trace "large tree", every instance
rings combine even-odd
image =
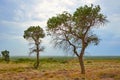
[[[106,18],[107,17],[103,15],[100,11],[101,9],[99,5],[95,6],[94,7],[91,3],[91,6],[88,6],[86,5],[82,7],[77,8],[75,12],[74,11],[73,15],[67,12],[63,12],[62,14],[58,14],[58,15],[51,18],[50,17],[48,21],[47,22],[47,32],[51,35],[53,40],[55,44],[55,46],[60,47],[67,50],[67,51],[71,51],[78,57],[81,68],[81,73],[84,74],[85,74],[85,70],[83,58],[85,51],[85,50],[88,46],[89,45],[92,43],[94,43],[94,45],[97,45],[99,43],[99,39],[96,34],[94,34],[92,30],[93,30],[93,28],[97,27],[97,28],[106,22],[107,22]]]
[[[31,26],[26,30],[24,31],[24,35],[23,36],[26,40],[30,41],[34,41],[35,47],[31,48],[32,50],[29,52],[31,53],[35,52],[37,56],[37,60],[35,64],[34,65],[35,68],[38,68],[39,64],[39,53],[41,50],[42,52],[44,48],[40,46],[42,40],[40,39],[45,37],[45,34],[43,30],[40,26]]]

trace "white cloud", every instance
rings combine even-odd
[[[41,27],[45,27],[45,22],[43,21],[44,22],[34,21],[34,20],[22,22],[14,21],[6,21],[2,20],[4,21],[0,21],[0,25],[1,24],[8,27],[14,28],[18,28],[20,30],[24,30],[31,26],[36,26],[40,25]],[[42,25],[44,26],[41,26]],[[19,31],[18,30],[18,32],[19,32]]]
[[[14,17],[13,17],[15,21],[19,21],[22,20],[25,15],[24,14],[22,10],[19,9],[14,11],[15,15]]]
[[[75,0],[49,0],[51,1],[47,0],[33,0],[35,1],[30,0],[30,1],[28,4],[26,1],[22,1],[21,0],[17,1],[13,1],[18,4],[19,2],[19,8],[15,9],[14,12],[15,16],[14,14],[13,18],[15,22],[14,23],[22,24],[25,25],[23,24],[27,24],[29,23],[30,25],[35,24],[33,25],[37,25],[41,24],[39,25],[44,27],[45,25],[46,27],[46,23],[48,19],[49,18],[56,15],[57,14],[64,12],[62,11],[75,12],[72,10],[74,10],[81,5],[85,4],[92,3],[96,2],[96,0],[79,0],[81,1]]]
[[[83,0],[81,1],[85,4],[92,4],[96,2],[97,1],[99,0]]]
[[[57,14],[62,13],[64,11],[70,11],[72,6],[73,7],[74,7],[76,3],[77,0],[70,0],[72,1],[66,0],[50,0],[52,1],[46,0],[39,0],[31,1],[31,3],[29,4],[19,0],[18,2],[16,1],[14,2],[19,3],[19,8],[15,9],[14,12],[15,15],[13,17],[14,21],[5,21],[3,22],[9,25],[17,26],[17,25],[21,28],[25,29],[30,26],[33,25],[39,25],[44,28],[46,25],[46,23],[48,19],[49,18],[56,15]]]
[[[4,34],[6,33],[0,33],[0,37],[1,35],[0,40],[13,40],[24,41],[22,36],[17,36],[19,35],[15,36],[17,35],[7,34],[8,33]]]
[[[30,3],[32,4],[26,4],[22,2],[21,1],[20,8],[21,9],[17,9],[13,12],[15,12],[15,16],[14,19],[18,21],[21,20],[29,20],[36,19],[45,21],[46,20],[50,17],[57,14],[62,12],[65,11],[69,11],[69,6],[73,6],[75,4],[71,1],[65,0],[58,0],[60,1],[56,0],[50,0],[52,1],[44,0],[38,0],[40,1],[35,1],[35,3],[34,4]]]
[[[120,14],[114,14],[108,17],[109,22],[108,22],[106,26],[105,24],[105,28],[103,30],[106,32],[114,35],[114,37],[119,37],[120,39],[120,34],[119,36],[120,32]]]

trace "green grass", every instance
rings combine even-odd
[[[54,62],[59,61],[64,61],[70,59],[77,58],[75,57],[74,57],[70,56],[72,57],[68,56],[49,56],[51,57],[47,56],[40,56],[40,60],[43,61],[48,61],[49,63],[49,59],[53,60],[53,62],[56,61]],[[120,60],[120,56],[85,56],[84,59],[89,60],[105,60],[103,59],[108,60],[112,60],[110,59],[116,60]],[[10,58],[12,61],[16,61],[15,60],[19,62],[20,61],[24,61],[22,62],[27,61],[33,61],[37,58],[36,57],[22,56],[16,56],[18,57],[15,56]],[[0,57],[0,59],[1,59],[1,58]],[[51,62],[52,62],[52,61],[51,60]]]
[[[41,57],[40,55],[40,62],[45,63],[43,62],[53,63],[57,62],[61,63],[65,63],[66,61],[74,58],[75,57],[65,57],[57,56],[47,57],[49,56],[45,57]],[[12,57],[10,58],[11,62],[20,63],[32,62],[36,61],[36,57],[26,57],[22,56],[24,57]]]
[[[85,75],[80,74],[80,67],[78,61],[79,60],[75,57],[61,57],[57,56],[45,57],[40,56],[40,65],[38,69],[37,70],[33,68],[33,65],[36,60],[36,57],[27,57],[21,56],[23,57],[13,57],[9,58],[12,60],[8,63],[7,63],[1,60],[0,65],[0,80],[26,80],[46,80],[78,80],[85,76],[86,79],[87,80],[108,80],[110,77],[113,80],[120,80],[120,57],[115,57],[110,56],[102,57],[99,56],[89,57],[88,56],[84,58],[85,67],[86,71],[86,75],[84,76]],[[11,76],[13,77],[10,77]]]

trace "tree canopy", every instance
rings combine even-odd
[[[23,37],[28,40],[32,40],[31,39],[35,41],[39,41],[41,37],[42,39],[45,35],[45,34],[43,30],[40,26],[31,26],[26,30],[24,32],[24,36]]]

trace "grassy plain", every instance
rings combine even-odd
[[[35,58],[31,57],[12,57],[10,62],[8,63],[5,62],[0,60],[0,80],[120,80],[120,57],[106,56],[108,57],[85,57],[84,60],[86,72],[85,76],[80,73],[80,67],[77,58],[73,57],[40,57],[40,65],[38,69],[37,70],[33,68],[33,65],[35,61]]]

